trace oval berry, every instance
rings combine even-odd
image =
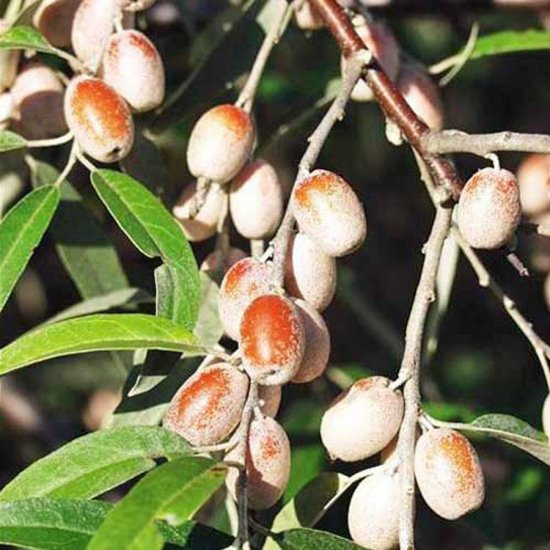
[[[164,98],[165,90],[165,76],[163,63],[159,53],[151,41],[141,32],[134,30],[126,30],[112,35],[107,44],[103,58],[101,70],[103,79],[116,90],[129,104],[135,111],[144,112],[155,108],[161,104]]]
[[[400,70],[398,82],[398,88],[408,104],[418,117],[424,121],[429,128],[435,131],[440,131],[443,127],[443,106],[438,88],[428,75],[412,65],[403,65]]]
[[[330,353],[330,335],[323,317],[309,304],[302,300],[295,300],[294,303],[298,310],[305,332],[305,349],[303,358],[298,370],[291,380],[293,383],[304,383],[309,382],[321,376],[326,369]]]
[[[348,525],[351,537],[355,542],[366,548],[374,550],[390,550],[397,548],[399,540],[399,511],[400,499],[399,476],[382,473],[378,473],[365,478],[356,488],[351,499],[348,512]]]
[[[156,0],[119,0],[119,4],[121,8],[126,11],[134,12],[139,11],[143,11],[153,6],[156,2]]]
[[[191,445],[198,446],[213,445],[221,442],[227,438],[239,424],[248,389],[248,377],[233,366],[223,363],[219,363],[201,369],[189,378],[178,391],[172,400],[164,418],[164,426],[185,438]]]
[[[280,385],[260,385],[258,392],[258,396],[260,403],[260,409],[264,415],[274,418],[278,414],[282,396],[282,389]]]
[[[14,108],[12,96],[9,92],[0,93],[0,130],[4,130],[9,126],[10,120],[14,114]]]
[[[251,155],[255,137],[254,124],[249,114],[240,108],[230,104],[225,104],[214,107],[202,115],[194,126],[190,136],[187,152],[187,159],[189,170],[195,177],[202,177],[222,184],[228,182],[240,171]]]
[[[219,306],[219,314],[221,322],[227,335],[234,340],[238,340],[242,315],[249,304],[257,297],[269,293],[271,286],[271,267],[267,265],[249,257],[239,261],[230,268],[226,274],[220,287]]]
[[[397,433],[401,424],[404,408],[402,393],[388,388],[390,382],[386,377],[374,376],[357,381],[347,390],[338,396],[323,415],[321,426],[321,439],[330,456],[348,462],[362,460],[380,452],[392,439]]]
[[[241,354],[244,367],[250,377],[261,384],[272,385],[278,385],[288,382],[297,372],[303,359],[305,350],[305,330],[299,312],[289,299],[274,294],[257,297],[245,310],[241,320],[240,333]]]
[[[224,192],[217,184],[212,184],[207,192],[206,199],[200,209],[194,217],[190,219],[190,210],[195,200],[197,185],[195,181],[186,187],[172,210],[173,215],[180,224],[187,239],[193,242],[197,242],[205,240],[216,234],[218,224],[224,208],[225,200]]]
[[[207,273],[219,273],[224,274],[235,264],[239,261],[247,257],[247,254],[242,250],[233,246],[227,252],[227,254],[223,255],[221,250],[216,250],[210,253],[203,261],[200,266],[200,270]]]
[[[292,236],[285,262],[285,273],[284,284],[287,291],[291,296],[303,299],[319,311],[323,311],[331,302],[335,294],[337,279],[337,272],[336,261],[333,257],[328,255],[311,239],[302,232]]]
[[[64,48],[71,45],[71,32],[76,12],[82,0],[45,0],[40,5],[33,18],[33,24],[47,40],[51,44],[60,48]]]
[[[256,510],[263,510],[272,507],[281,497],[288,483],[290,472],[290,445],[288,437],[282,427],[273,419],[268,417],[254,419],[251,423],[246,454],[247,490],[249,508]],[[227,475],[226,484],[231,495],[236,501],[236,488],[238,473],[237,468],[230,468]],[[225,460],[229,462],[238,460],[242,451],[237,447],[225,455]]]
[[[542,418],[543,430],[550,439],[550,394],[545,399],[542,411]]]
[[[432,429],[425,433],[419,438],[415,451],[415,474],[419,489],[427,505],[437,514],[446,519],[456,519],[480,507],[484,499],[484,478],[476,451],[465,437],[458,432],[450,429]]]
[[[121,97],[107,84],[101,80],[96,78],[82,76],[74,79],[70,82],[66,92],[64,109],[67,122],[82,150],[95,159],[102,162],[115,162],[127,155],[132,146],[134,138],[134,128],[132,116],[129,107]]]
[[[550,155],[546,154],[532,154],[520,164],[517,174],[520,196],[520,200],[523,212],[528,215],[536,215],[550,210]]]
[[[366,237],[367,230],[365,213],[362,205],[350,185],[341,177],[331,172],[324,170],[316,170],[308,176],[297,183],[293,191],[292,197],[294,213],[300,229],[310,237],[327,254],[334,257],[338,257],[351,253],[361,246]]]
[[[232,182],[230,189],[230,213],[236,229],[242,236],[248,239],[265,239],[273,235],[280,223],[283,213],[283,191],[276,172],[272,165],[262,160],[258,160],[245,166]]]
[[[486,168],[479,171],[470,178],[462,190],[458,205],[458,226],[463,235],[470,245],[476,248],[493,249],[504,245],[513,236],[521,217],[521,207],[517,182],[513,173],[502,169]]]
[[[0,72],[0,94],[11,87],[17,75],[19,61],[22,53],[18,50],[5,50],[0,52],[0,66],[2,69]],[[0,37],[11,28],[11,22],[6,19],[0,18]]]
[[[325,26],[323,18],[318,13],[308,0],[302,0],[302,2],[296,7],[294,15],[294,21],[299,28],[303,30],[310,31],[319,30]]]

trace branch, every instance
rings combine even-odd
[[[423,336],[430,304],[435,300],[436,279],[444,242],[448,234],[452,217],[452,209],[437,206],[435,218],[429,238],[424,248],[425,257],[420,278],[407,324],[405,339],[405,349],[398,378],[407,378],[404,388],[405,411],[399,435],[398,448],[400,463],[400,546],[402,550],[414,550],[414,506],[415,492],[414,469],[414,451],[416,432],[420,403],[419,383]]]
[[[422,12],[434,13],[439,15],[448,13],[449,10],[482,9],[493,9],[498,8],[514,10],[536,10],[550,7],[550,0],[436,0],[360,0],[359,3],[364,6],[373,11],[384,11],[407,12],[415,13]]]
[[[446,130],[439,132],[430,132],[424,135],[421,140],[423,150],[431,154],[462,153],[470,153],[484,157],[496,151],[516,151],[536,153],[550,153],[550,136],[542,134],[524,134],[507,131],[489,134],[472,135],[458,130]]]

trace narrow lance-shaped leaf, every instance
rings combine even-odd
[[[154,349],[182,352],[186,350],[197,352],[201,349],[194,337],[186,328],[169,320],[150,315],[138,314],[98,314],[64,321],[42,327],[25,334],[0,351],[0,375],[54,357],[96,351],[135,349]]]
[[[476,59],[484,57],[525,51],[544,50],[550,49],[550,34],[548,31],[531,29],[523,31],[502,31],[486,35],[478,38],[471,54],[470,59]]]
[[[51,54],[56,54],[56,50],[51,46],[39,31],[31,27],[22,25],[13,27],[0,36],[0,50],[23,49],[30,49]]]
[[[195,457],[187,457],[172,461],[157,468],[144,477],[111,511],[90,543],[89,550],[108,550],[112,549],[153,550],[163,548],[164,540],[157,526],[158,521],[166,520],[171,526],[181,524],[199,510],[202,506],[223,483],[226,472],[225,466],[207,458]]]
[[[363,547],[356,544],[351,541],[327,532],[319,531],[311,529],[294,529],[278,534],[275,538],[279,547],[283,550],[309,550],[313,549],[318,550],[363,550]]]
[[[34,250],[41,240],[47,228],[58,205],[60,196],[57,187],[47,186],[33,191],[12,208],[0,223],[0,310],[3,308],[15,284],[25,268]]]
[[[156,465],[154,460],[160,458],[175,458],[190,454],[190,448],[182,438],[174,433],[159,427],[135,426],[102,430],[76,439],[34,463],[22,472],[0,491],[0,501],[16,500],[47,496],[55,498],[93,498],[151,469]]]
[[[13,132],[9,131],[0,131],[0,153],[20,149],[25,148],[28,142],[21,136]]]

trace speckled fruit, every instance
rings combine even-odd
[[[443,107],[439,91],[436,85],[429,76],[419,69],[411,65],[402,65],[399,75],[398,82],[398,88],[411,108],[419,118],[423,120],[431,130],[441,130],[443,126]]]
[[[148,9],[156,3],[156,0],[119,0],[119,4],[121,8],[126,11],[131,11],[133,12],[138,11],[142,11]]]
[[[297,6],[294,16],[294,20],[296,24],[300,29],[310,31],[318,30],[324,27],[324,21],[322,18],[312,6],[308,0],[303,0],[301,4]]]
[[[220,183],[225,183],[232,179],[242,168],[248,160],[252,152],[255,138],[255,131],[253,122],[249,114],[240,108],[230,104],[224,104],[215,107],[203,114],[194,126],[189,140],[187,152],[187,161],[190,172],[196,177],[202,177]]]
[[[514,174],[504,169],[485,168],[479,171],[470,178],[462,190],[458,206],[458,227],[470,245],[475,248],[492,249],[502,246],[513,236],[521,217],[521,208],[518,185]]]
[[[14,114],[13,112],[14,108],[12,96],[9,92],[0,93],[0,130],[5,130],[9,124],[10,120]]]
[[[418,441],[415,452],[415,474],[419,489],[427,505],[437,514],[446,519],[456,519],[480,507],[484,499],[484,478],[476,451],[465,437],[458,432],[450,429],[432,429],[421,436]]]
[[[399,540],[399,507],[400,499],[398,475],[389,475],[385,473],[379,473],[370,476],[363,480],[356,488],[351,499],[348,512],[348,525],[351,536],[354,541],[364,547],[373,550],[390,550],[397,548]]]
[[[81,0],[44,0],[33,16],[33,24],[52,45],[61,48],[67,47],[71,45],[71,35],[74,18]]]
[[[248,377],[233,366],[223,363],[219,363],[201,369],[188,379],[173,398],[164,419],[164,426],[182,436],[191,444],[195,446],[213,445],[221,442],[227,438],[239,424],[248,389]]]
[[[148,111],[155,108],[161,104],[164,98],[165,90],[165,75],[162,60],[158,51],[151,41],[141,32],[134,30],[127,30],[112,35],[109,39],[102,61],[101,76],[110,85],[127,101],[133,110],[140,112]]]
[[[246,455],[248,502],[250,508],[256,510],[268,509],[274,505],[282,495],[288,483],[290,472],[290,443],[284,430],[276,421],[269,417],[255,419],[251,424]],[[226,480],[226,485],[231,495],[236,501],[236,488],[238,473],[237,468],[230,468]],[[237,447],[229,452],[225,457],[226,462],[238,460],[241,450]]]
[[[64,98],[64,88],[61,82],[53,70],[45,64],[38,62],[33,62],[26,65],[20,72],[16,78],[11,89],[11,94],[14,106],[14,129],[28,139],[34,140],[52,138],[63,134],[68,130],[63,110]]]
[[[302,300],[295,300],[294,303],[298,310],[305,332],[305,349],[303,359],[297,372],[290,381],[296,383],[304,383],[309,382],[321,376],[326,369],[330,353],[330,334],[323,318],[314,307]]]
[[[11,87],[16,77],[21,53],[19,50],[5,50],[0,52],[0,93]],[[10,29],[11,23],[5,19],[0,18],[0,36]]]
[[[356,382],[347,390],[338,396],[323,415],[321,426],[321,440],[332,458],[349,462],[363,460],[381,451],[392,439],[398,432],[402,419],[404,407],[402,393],[388,388],[390,382],[386,377],[374,376]]]
[[[271,269],[269,265],[249,257],[235,263],[227,272],[220,287],[219,308],[220,319],[227,335],[234,340],[239,340],[241,318],[246,307],[256,298],[269,292],[271,287]]]
[[[336,174],[325,170],[315,170],[308,176],[297,183],[293,191],[292,198],[295,216],[301,230],[305,233],[327,254],[334,257],[339,257],[351,253],[361,246],[366,237],[367,229],[365,212],[361,203],[351,187],[345,180]]]
[[[550,395],[548,395],[545,400],[542,411],[542,420],[543,430],[550,439]]]
[[[520,165],[517,172],[517,176],[520,194],[520,200],[523,212],[528,215],[536,215],[550,210],[550,155],[538,154],[531,154]]]
[[[280,385],[260,385],[258,396],[261,403],[261,411],[266,415],[275,418],[279,410],[282,396],[282,389]]]
[[[332,301],[336,289],[337,277],[337,268],[335,258],[326,254],[313,240],[303,233],[298,233],[291,238],[285,264],[285,277],[284,282],[286,290],[291,296],[303,299],[319,311],[323,311]]]
[[[67,122],[82,150],[96,160],[108,163],[117,161],[127,155],[132,146],[134,138],[134,126],[131,112],[125,101],[107,84],[101,80],[96,78],[81,76],[72,80],[66,91],[64,109]]]
[[[270,385],[279,385],[288,382],[297,372],[304,357],[305,347],[305,331],[298,308],[288,299],[273,293],[256,298],[245,310],[242,317],[240,329],[240,339],[242,359],[245,369],[251,378],[261,384]]]
[[[174,216],[180,224],[184,233],[189,240],[193,242],[203,241],[213,236],[216,232],[218,223],[224,207],[224,192],[218,185],[212,184],[206,195],[206,200],[196,215],[190,219],[190,209],[193,204],[197,186],[195,181],[186,187],[172,210]]]
[[[398,446],[399,432],[381,452],[380,455],[380,460],[381,464],[398,461]],[[417,426],[415,437],[415,441],[417,441],[421,434],[421,429]]]
[[[356,31],[369,51],[374,55],[390,79],[394,80],[397,76],[399,68],[399,48],[392,33],[387,26],[381,23],[373,22],[368,23],[361,16],[360,23],[355,26]],[[361,79],[355,86],[351,95],[351,100],[362,102],[371,101],[373,98],[373,94],[369,86]],[[344,72],[346,65],[346,60],[342,56],[341,61],[342,72]]]
[[[221,272],[223,275],[235,264],[239,261],[247,257],[247,254],[242,250],[238,248],[232,247],[228,251],[224,258],[220,250],[216,250],[210,253],[203,261],[200,266],[200,270],[209,273]]]
[[[283,191],[276,172],[272,165],[262,160],[258,160],[245,166],[232,182],[230,189],[230,211],[232,219],[237,230],[242,236],[248,239],[265,239],[272,236],[279,225],[283,214]]]

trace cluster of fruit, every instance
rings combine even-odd
[[[33,19],[35,25],[54,47],[71,48],[78,59],[72,67],[76,74],[64,88],[65,77],[40,61],[32,60],[19,67],[19,53],[10,51],[13,79],[3,78],[4,93],[0,97],[0,118],[29,140],[41,140],[59,136],[68,130],[73,134],[80,149],[91,157],[102,162],[115,162],[125,157],[132,148],[134,137],[133,112],[140,113],[156,108],[163,102],[165,91],[165,79],[163,63],[156,48],[144,34],[132,28],[134,20],[134,12],[149,7],[153,2],[120,2],[116,0],[48,0],[40,5]]]
[[[348,526],[353,540],[367,548],[378,550],[390,550],[398,545],[400,489],[397,450],[397,436],[403,416],[404,404],[401,392],[393,388],[389,379],[379,376],[359,380],[334,400],[322,418],[321,431],[322,442],[332,458],[350,462],[363,460],[380,453],[381,462],[387,466],[366,477],[356,488],[350,502],[348,514]],[[445,519],[456,519],[481,506],[484,498],[484,479],[476,452],[466,438],[456,431],[447,429],[429,429],[418,438],[415,449],[415,477],[424,500],[433,511]]]

